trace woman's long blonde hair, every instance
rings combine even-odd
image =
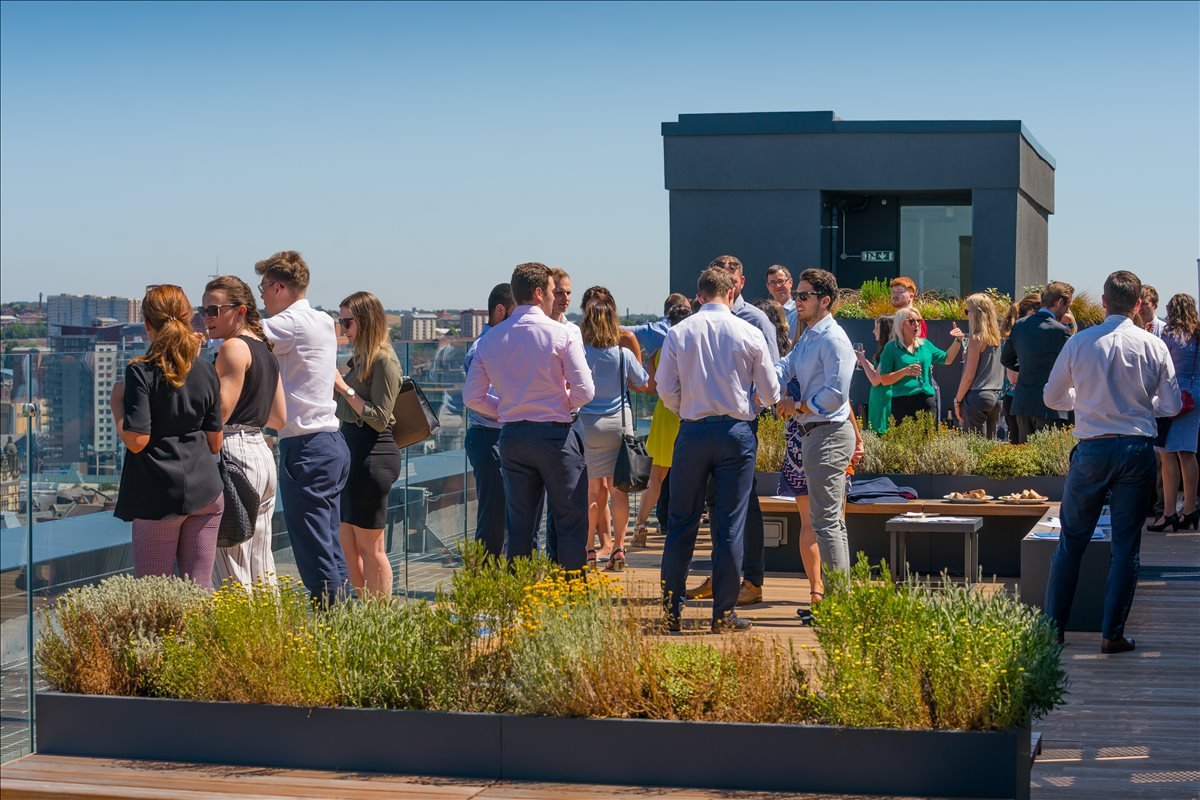
[[[976,293],[967,297],[965,302],[968,320],[970,337],[976,339],[985,346],[990,347],[1000,346],[1001,341],[998,317],[995,305],[990,296],[984,293]]]
[[[617,346],[620,340],[620,330],[619,321],[615,308],[602,298],[588,302],[584,307],[580,329],[584,343],[593,348],[607,348]]]
[[[134,358],[134,362],[148,363],[159,368],[168,384],[176,389],[182,387],[200,351],[201,344],[191,325],[193,309],[183,289],[176,285],[157,285],[147,290],[142,302],[142,312],[145,322],[153,330],[153,337],[144,356]]]
[[[910,306],[897,311],[893,317],[893,326],[891,336],[899,348],[907,350],[907,346],[904,341],[902,335],[902,330],[906,320],[912,315],[921,313],[915,308]],[[920,335],[918,326],[914,334],[913,346],[914,350],[920,347],[923,341]]]
[[[358,326],[358,332],[353,347],[354,357],[362,382],[369,381],[373,366],[382,349],[390,349],[390,335],[383,306],[376,296],[369,292],[358,291],[343,299],[339,305],[347,308]]]

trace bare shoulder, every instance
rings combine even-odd
[[[239,338],[235,337],[224,341],[218,351],[220,360],[234,366],[243,366],[249,364],[252,358],[250,349],[247,343]]]

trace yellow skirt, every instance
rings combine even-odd
[[[655,466],[671,467],[673,452],[675,441],[680,429],[680,421],[678,416],[667,408],[659,398],[652,416],[651,426],[646,445],[648,454],[650,455]]]

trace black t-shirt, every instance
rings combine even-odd
[[[210,504],[223,490],[217,464],[210,450],[205,431],[221,431],[219,382],[213,365],[198,358],[193,364],[183,386],[176,388],[167,383],[158,367],[144,362],[131,363],[126,367],[124,405],[126,430],[150,435],[150,443],[138,454],[127,450],[115,513],[116,518],[128,521],[135,519],[159,520],[169,516],[190,514]]]

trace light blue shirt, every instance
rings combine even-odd
[[[767,406],[779,401],[780,392],[767,342],[757,328],[734,316],[726,306],[718,303],[707,303],[698,312],[672,326],[662,348],[656,378],[659,395],[666,407],[686,421],[724,415],[747,421],[754,419],[757,412],[753,397],[754,391]]]
[[[783,307],[789,328],[789,338],[795,338],[798,322],[798,315],[794,299],[790,299],[781,307]]]
[[[488,417],[473,409],[468,408],[468,423],[471,428],[476,426],[494,429],[502,429],[502,424],[496,419]],[[464,358],[463,367],[464,373],[468,372],[471,364],[475,356],[478,343],[490,329],[490,325],[485,324],[482,333],[471,345]],[[489,385],[488,392],[490,396],[495,397],[494,388]]]
[[[659,320],[634,326],[621,326],[626,330],[634,334],[642,351],[644,357],[648,358],[661,348],[670,327],[669,319],[664,317]]]
[[[789,380],[796,378],[800,388],[800,397],[811,411],[795,415],[800,423],[809,424],[825,421],[838,422],[848,420],[850,416],[849,395],[856,359],[848,337],[832,316],[828,315],[807,329],[789,355],[776,363],[776,372],[779,383],[786,386]]]
[[[644,386],[648,381],[648,374],[629,349],[615,346],[608,348],[594,348],[584,344],[585,358],[591,370],[596,393],[591,401],[579,409],[580,414],[606,416],[620,411],[626,385],[631,384],[638,387]],[[619,375],[621,354],[624,354],[624,375]]]

